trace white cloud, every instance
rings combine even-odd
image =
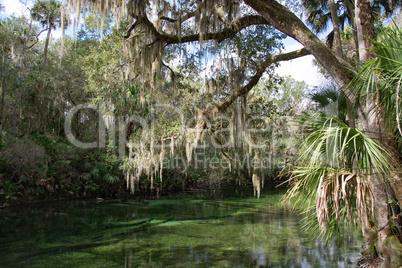
[[[305,81],[308,85],[313,86],[317,86],[322,83],[325,78],[320,74],[318,68],[313,63],[314,56],[310,55],[309,56],[305,56],[294,60],[281,62],[279,67],[276,69],[276,73],[282,76],[286,76],[290,75],[295,79],[299,81]],[[285,52],[290,52],[302,48],[303,46],[292,39],[288,38],[285,42]]]
[[[313,65],[313,61],[314,57],[310,55],[311,56],[306,56],[302,58],[297,59],[286,62],[281,62],[280,66],[276,69],[277,74],[284,76],[290,75],[296,80],[300,81],[304,81],[308,84],[312,86],[316,86],[320,84],[324,78],[319,72],[316,66]]]
[[[0,0],[0,4],[5,7],[5,11],[1,13],[2,17],[8,17],[12,15],[18,16],[22,15],[29,16],[29,12],[26,6],[21,1],[17,0]],[[26,2],[25,0],[24,3]]]

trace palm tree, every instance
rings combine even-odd
[[[402,249],[401,241],[397,239],[402,233],[402,215],[400,211],[402,190],[402,182],[400,178],[401,148],[401,141],[402,133],[400,123],[401,112],[400,107],[402,103],[400,97],[402,74],[402,32],[394,28],[379,35],[374,51],[378,57],[367,62],[350,85],[360,101],[355,105],[364,106],[368,103],[379,103],[370,113],[384,115],[387,120],[384,124],[383,135],[390,132],[393,136],[386,139],[379,133],[364,132],[347,126],[344,122],[336,118],[328,118],[324,115],[315,116],[306,121],[306,129],[307,135],[298,159],[297,165],[291,172],[291,187],[287,193],[286,200],[293,200],[294,204],[307,203],[308,220],[314,217],[325,234],[329,233],[340,223],[346,221],[352,221],[355,214],[358,221],[354,222],[360,226],[368,246],[375,245],[379,252],[384,252],[384,247],[391,258],[385,262],[391,267],[399,267],[402,263],[400,256]],[[360,125],[368,120],[360,118],[358,126],[366,130],[365,126]],[[382,190],[385,194],[385,202],[383,196],[378,196]],[[377,205],[384,202],[383,207]],[[395,143],[386,145],[391,141]]]
[[[31,15],[33,19],[39,21],[40,24],[48,29],[45,46],[44,53],[44,65],[46,65],[48,47],[52,29],[56,29],[57,26],[64,24],[63,20],[68,21],[61,15],[61,3],[56,0],[36,0],[31,11]]]
[[[334,30],[329,33],[327,37],[327,44],[332,48],[335,39],[335,50],[339,57],[342,53],[342,46],[340,42],[340,36],[339,32],[344,29],[347,24],[353,25],[352,21],[353,17],[351,17],[349,12],[347,8],[345,7],[346,3],[341,4],[339,1],[336,4],[334,0],[327,1],[325,0],[303,0],[303,5],[306,10],[307,16],[307,20],[311,27],[317,33],[325,32],[331,23],[334,25]]]
[[[383,125],[383,129],[380,129],[380,141],[383,145],[390,153],[392,159],[396,161],[395,171],[390,180],[386,184],[388,197],[400,205],[391,208],[395,218],[399,213],[402,203],[402,181],[400,173],[402,158],[402,152],[401,148],[402,144],[401,109],[400,109],[402,102],[400,97],[401,91],[402,67],[402,32],[396,27],[392,27],[385,30],[379,36],[377,41],[374,41],[375,47],[371,49],[378,56],[365,64],[352,84],[355,88],[360,101],[359,105],[368,107],[370,103],[375,101],[379,104],[367,112],[369,117],[372,114],[381,114],[385,115]],[[402,235],[402,215],[397,217],[396,224]]]
[[[340,31],[344,31],[348,25],[353,29],[353,37],[356,50],[359,50],[355,12],[355,0],[348,0],[336,1],[332,0],[328,1],[324,0],[303,0],[303,5],[306,11],[307,19],[308,22],[312,28],[316,33],[321,33],[325,32],[332,22],[334,26],[334,30],[329,33],[327,37],[327,45],[332,48],[335,40],[335,51],[338,56],[342,57],[342,45],[340,39]],[[375,0],[370,2],[371,9],[374,14],[374,18],[377,18],[376,14],[381,14],[380,10],[384,10],[385,15],[389,16],[393,14],[393,11],[402,6],[402,1],[398,0],[397,1]]]
[[[350,127],[336,118],[329,118],[323,114],[316,114],[308,119],[305,124],[305,129],[308,134],[304,142],[297,161],[297,166],[292,170],[290,179],[291,187],[287,192],[285,200],[291,201],[296,205],[301,205],[308,207],[306,211],[315,215],[323,234],[329,234],[334,231],[334,227],[343,221],[354,221],[358,219],[355,223],[360,225],[367,242],[372,242],[375,236],[369,222],[374,219],[372,206],[373,200],[373,186],[370,180],[370,171],[374,168],[381,171],[385,174],[390,174],[391,166],[387,159],[387,152],[373,139],[361,131]]]
[[[381,98],[381,104],[384,111],[388,116],[388,125],[394,128],[390,131],[398,131],[400,137],[402,134],[400,119],[401,113],[400,106],[402,102],[400,96],[402,73],[402,32],[396,26],[384,30],[381,35],[378,36],[378,40],[374,41],[375,47],[371,49],[376,53],[377,58],[371,60],[365,64],[354,81],[353,84],[361,100],[365,100],[365,97],[372,94],[378,94]]]
[[[340,121],[344,123],[348,123],[347,116],[347,106],[346,99],[342,91],[338,90],[335,85],[328,85],[327,87],[315,92],[311,93],[310,97],[312,101],[313,101],[317,104],[317,108],[322,109],[326,115],[330,116],[336,116]]]

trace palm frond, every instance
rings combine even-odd
[[[400,89],[400,85],[402,78],[402,31],[395,25],[392,27],[388,28],[379,34],[378,40],[373,40],[375,47],[371,48],[375,53],[377,57],[365,63],[349,86],[354,89],[354,93],[357,101],[356,105],[360,105],[365,102],[371,101],[374,96],[380,96],[380,105],[372,109],[383,109],[382,113],[387,114],[388,126],[392,129],[397,127],[399,123],[398,117],[400,118],[401,115],[399,107],[402,105],[402,101],[399,97]]]
[[[297,165],[291,172],[291,177],[289,181],[291,185],[285,196],[284,201],[293,203],[295,207],[310,208],[305,210],[305,214],[311,214],[311,207],[315,207],[314,214],[320,230],[326,235],[333,233],[335,226],[341,221],[358,219],[360,224],[373,216],[373,188],[370,177],[374,169],[385,175],[391,173],[391,165],[388,161],[389,155],[376,141],[358,129],[351,128],[336,118],[327,118],[323,113],[314,116],[305,123],[306,131],[309,133],[304,141],[297,161]],[[311,215],[307,215],[305,219],[311,219]]]

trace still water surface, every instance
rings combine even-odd
[[[357,235],[345,234],[327,244],[316,240],[301,230],[297,215],[289,210],[278,205],[281,194],[264,194],[260,199],[252,198],[213,198],[202,195],[180,196],[139,202],[133,200],[105,201],[98,204],[94,201],[54,202],[12,207],[0,212],[0,267],[304,267],[354,267],[359,254],[361,242]]]

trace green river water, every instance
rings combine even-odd
[[[199,195],[174,196],[157,200],[138,201],[130,200],[106,200],[97,204],[95,201],[51,202],[11,207],[0,211],[0,267],[238,267],[354,267],[359,254],[361,242],[357,234],[345,234],[327,244],[316,240],[301,230],[297,215],[279,204],[281,193],[265,193],[259,200],[253,197],[241,198],[216,198]]]

